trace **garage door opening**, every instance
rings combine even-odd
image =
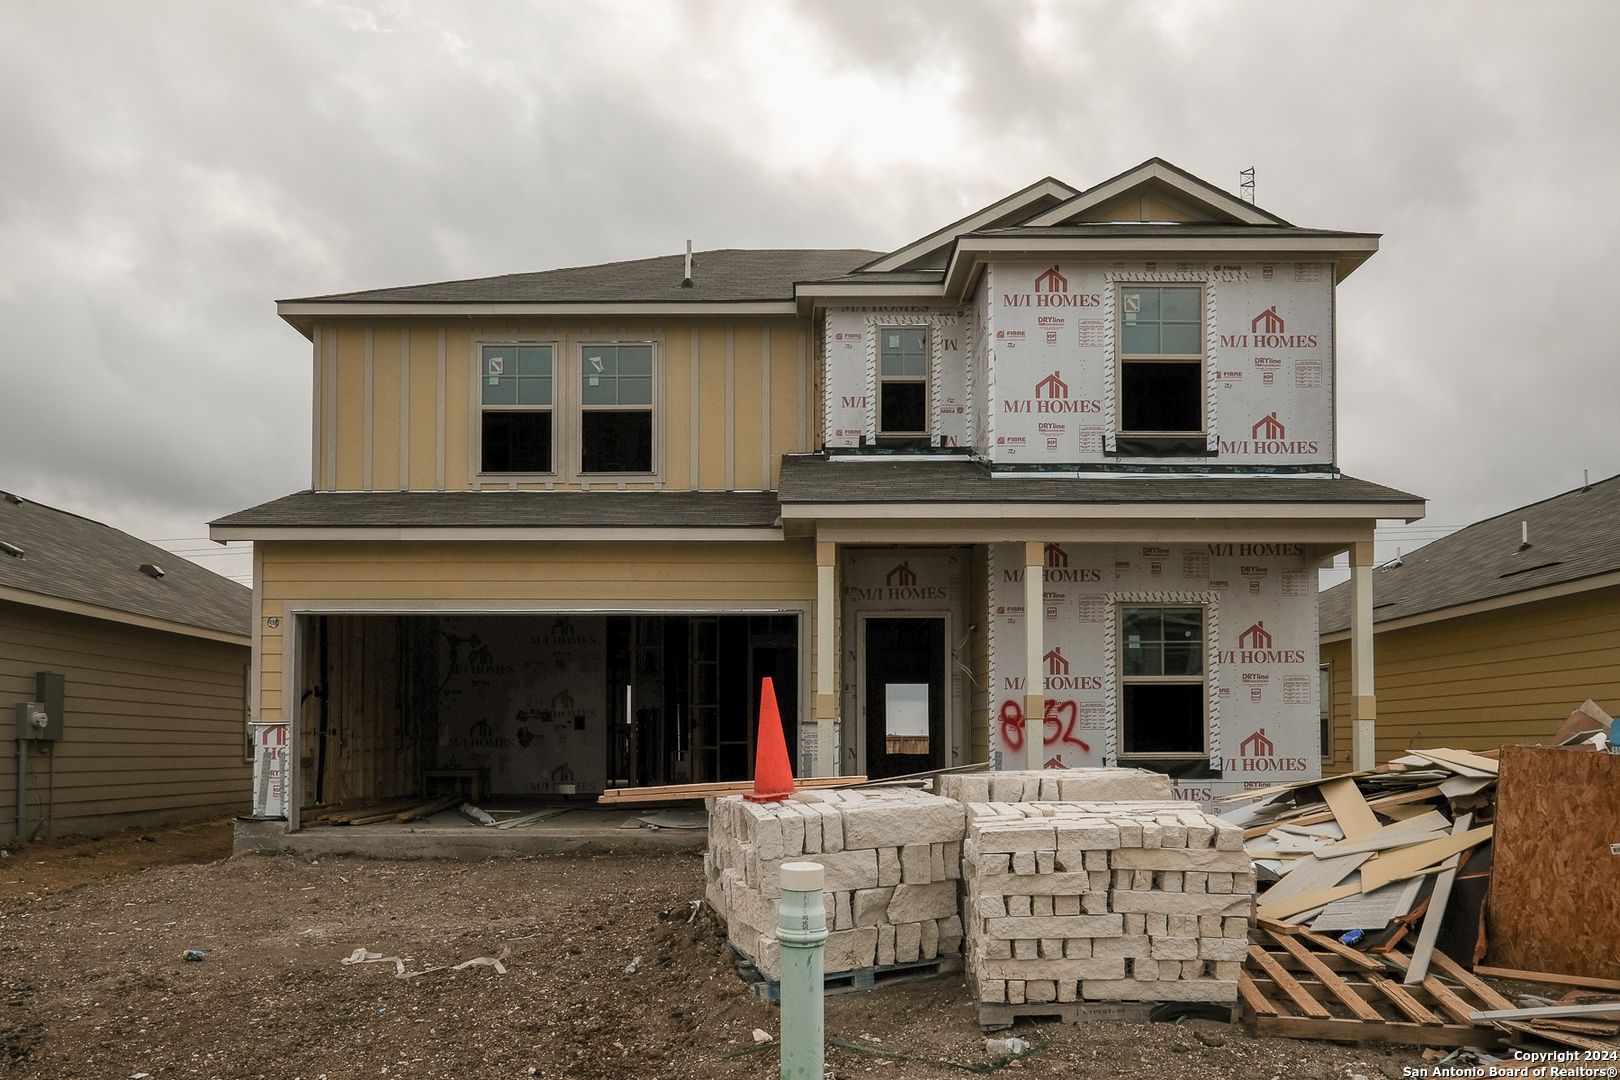
[[[465,790],[486,797],[589,796],[609,788],[750,779],[761,678],[772,677],[789,746],[796,742],[800,677],[799,616],[792,614],[557,614],[542,615],[317,616],[304,619],[301,672],[303,802],[319,806]]]

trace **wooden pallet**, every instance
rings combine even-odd
[[[1437,950],[1432,956],[1432,973],[1419,984],[1402,985],[1410,956],[1395,949],[1376,958],[1300,927],[1262,920],[1239,983],[1244,1023],[1256,1035],[1349,1041],[1371,1041],[1428,1046],[1498,1046],[1503,1035],[1491,1025],[1473,1023],[1468,1014],[1479,1009],[1514,1008],[1492,989]]]
[[[853,992],[960,972],[963,968],[963,958],[958,955],[914,962],[872,967],[848,971],[829,973],[824,976],[824,993],[829,995]],[[749,988],[753,995],[767,1001],[780,1003],[781,990],[779,981],[760,980],[750,983]]]

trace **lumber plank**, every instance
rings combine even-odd
[[[1419,1046],[1494,1046],[1502,1040],[1491,1029],[1472,1026],[1428,1026],[1386,1020],[1377,1024],[1353,1019],[1280,1017],[1257,1017],[1253,1026],[1256,1036],[1274,1035],[1291,1038],[1353,1042],[1383,1042]]]
[[[1301,935],[1305,940],[1321,949],[1331,952],[1343,957],[1364,970],[1378,972],[1386,970],[1381,962],[1329,936],[1307,931]]]
[[[1321,783],[1319,790],[1323,798],[1327,802],[1335,820],[1344,831],[1346,840],[1361,840],[1378,831],[1379,826],[1375,816],[1353,779],[1348,777],[1337,777]]]
[[[1414,1021],[1425,1026],[1440,1026],[1444,1023],[1414,998],[1400,985],[1389,979],[1376,975],[1369,974],[1367,978],[1369,983],[1388,999],[1394,1006]]]
[[[1361,868],[1362,891],[1369,891],[1389,883],[1422,874],[1449,857],[1491,838],[1494,834],[1494,824],[1488,824],[1461,834],[1384,853]]]
[[[1383,808],[1431,799],[1442,794],[1439,786],[1435,785],[1411,791],[1401,792],[1367,801],[1367,807],[1379,812],[1386,812]],[[1330,809],[1289,819],[1289,823],[1302,825],[1334,820],[1334,815]],[[1275,821],[1268,824],[1250,827],[1244,831],[1245,840],[1264,835],[1281,822]]]
[[[1363,886],[1352,883],[1313,891],[1283,898],[1276,901],[1259,905],[1256,910],[1257,916],[1272,919],[1280,919],[1324,906],[1334,900],[1361,892]]]
[[[599,796],[598,803],[636,802],[711,798],[745,793],[753,791],[753,781],[741,781],[608,789]],[[865,783],[868,778],[864,775],[857,776],[800,778],[794,780],[795,790],[845,787]]]
[[[1238,987],[1240,996],[1259,1016],[1279,1016],[1279,1010],[1260,992],[1247,972],[1240,972]]]
[[[1409,985],[1422,983],[1426,977],[1431,955],[1438,937],[1460,861],[1460,856],[1453,856],[1447,862],[1435,882],[1404,983]],[[1465,834],[1473,822],[1472,812],[1459,815],[1453,827],[1453,835]]]
[[[1513,1009],[1514,1005],[1470,972],[1458,964],[1442,951],[1436,950],[1432,955],[1431,964],[1459,982],[1473,993],[1484,1003],[1497,1010]]]
[[[1432,996],[1442,1009],[1458,1023],[1472,1025],[1472,1007],[1447,987],[1436,977],[1431,975],[1424,978],[1421,985]]]
[[[1293,1002],[1296,1007],[1310,1017],[1322,1019],[1330,1018],[1331,1014],[1289,973],[1259,945],[1251,945],[1248,950],[1249,958],[1259,965],[1273,981]]]
[[[461,795],[449,795],[424,803],[395,815],[395,821],[403,823],[429,816],[442,810],[447,809],[463,799]]]
[[[1537,1028],[1526,1022],[1507,1020],[1495,1021],[1500,1027],[1523,1034],[1526,1034],[1586,1050],[1594,1051],[1605,1054],[1613,1053],[1617,1048],[1616,1043],[1592,1039],[1574,1033],[1544,1028]]]
[[[1473,970],[1476,975],[1577,988],[1614,991],[1620,992],[1620,980],[1594,978],[1480,965],[1476,965]]]
[[[1382,1017],[1344,982],[1340,977],[1323,963],[1291,935],[1272,934],[1274,940],[1313,973],[1325,987],[1360,1019],[1368,1021],[1382,1021]]]

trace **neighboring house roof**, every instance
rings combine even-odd
[[[251,589],[110,526],[7,493],[0,501],[0,542],[22,551],[20,556],[0,548],[0,599],[109,617],[115,612],[141,621],[174,624],[174,628],[191,628],[246,638],[251,632]],[[158,579],[139,569],[145,563],[164,570]],[[105,609],[91,613],[84,608]]]
[[[1568,591],[1620,583],[1620,475],[1484,520],[1430,543],[1373,572],[1374,624],[1380,623],[1564,587]],[[1344,582],[1324,592],[1319,599],[1320,629],[1324,635],[1346,631],[1350,623],[1351,582]],[[1520,547],[1527,534],[1529,547]]]
[[[210,522],[211,536],[229,540],[233,530],[244,530],[255,538],[276,538],[281,530],[454,530],[457,537],[465,537],[468,530],[517,531],[554,534],[565,529],[647,529],[674,540],[676,530],[752,530],[773,528],[780,513],[774,492],[660,491],[574,491],[497,490],[428,492],[299,492]]]
[[[784,507],[794,504],[928,503],[1066,503],[1127,504],[1182,503],[1276,503],[1405,507],[1421,517],[1423,499],[1417,496],[1351,477],[1269,476],[1225,476],[1174,474],[1065,477],[1039,473],[994,473],[985,464],[965,459],[840,461],[825,454],[798,454],[784,456],[778,497]]]
[[[720,249],[693,253],[693,286],[683,289],[684,254],[534,272],[289,299],[280,304],[336,303],[361,304],[437,303],[683,303],[742,302],[768,300],[792,301],[795,282],[841,276],[883,253],[861,249]]]

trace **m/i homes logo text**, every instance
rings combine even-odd
[[[1094,307],[1101,305],[1101,295],[1097,293],[1070,293],[1067,277],[1062,274],[1058,265],[1054,265],[1035,277],[1032,293],[1003,293],[1003,306],[1010,307]]]
[[[1273,636],[1265,628],[1262,620],[1254,623],[1239,634],[1238,649],[1218,653],[1219,662],[1226,664],[1291,664],[1304,663],[1306,658],[1304,650],[1275,648]]]
[[[1100,676],[1070,675],[1070,661],[1061,654],[1061,647],[1055,647],[1042,657],[1046,667],[1045,690],[1102,690],[1102,680]]]
[[[1251,440],[1221,441],[1221,453],[1264,455],[1296,455],[1317,453],[1320,445],[1314,440],[1288,440],[1286,428],[1274,410],[1251,426]]]
[[[1243,740],[1239,748],[1239,757],[1235,759],[1225,759],[1223,772],[1302,772],[1308,768],[1308,760],[1301,758],[1277,758],[1275,744],[1267,736],[1264,728],[1260,728]]]
[[[945,586],[920,585],[918,573],[909,566],[909,562],[904,560],[887,571],[883,587],[846,587],[845,594],[850,598],[858,600],[887,600],[891,601],[944,600],[949,597]]]
[[[1251,320],[1251,331],[1247,334],[1219,335],[1222,348],[1243,349],[1312,348],[1318,347],[1318,336],[1314,334],[1287,334],[1286,323],[1274,304]]]
[[[1101,400],[1070,398],[1070,389],[1058,370],[1054,370],[1036,383],[1033,389],[1033,397],[1028,399],[1003,398],[1003,413],[1066,414],[1101,413]]]

